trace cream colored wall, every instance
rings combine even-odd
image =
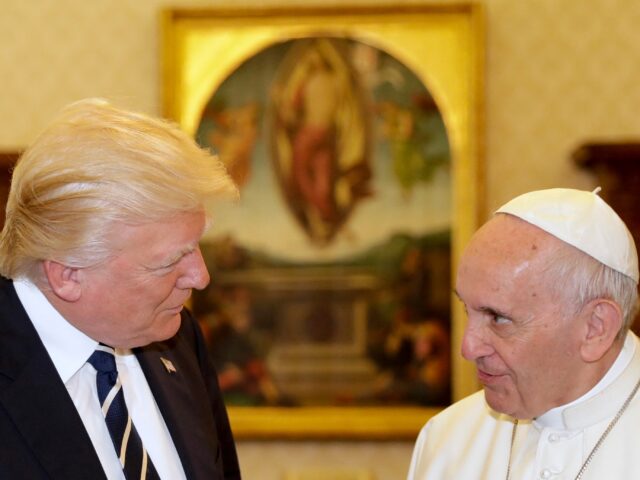
[[[630,0],[485,0],[487,23],[486,104],[486,205],[488,210],[529,189],[557,186],[594,187],[593,177],[573,167],[569,154],[586,140],[618,140],[640,136],[638,113],[640,102],[640,2]],[[69,102],[87,96],[104,96],[157,115],[161,111],[160,92],[158,10],[165,5],[220,6],[214,1],[113,0],[1,0],[0,25],[0,150],[21,148],[28,144],[58,108]],[[239,442],[241,464],[247,480],[281,480],[287,467],[334,466],[371,469],[377,480],[404,478],[411,451],[411,442],[298,442]],[[305,1],[238,1],[242,5],[309,4]],[[393,5],[419,2],[394,0]],[[356,1],[352,4],[368,4],[373,2]]]
[[[640,105],[640,31],[637,27],[640,16],[640,3],[633,0],[487,0],[488,29],[487,44],[486,108],[487,206],[494,209],[515,195],[532,189],[559,186],[590,188],[595,185],[592,177],[575,169],[570,158],[573,149],[587,140],[617,140],[640,137],[640,119],[638,112]]]
[[[563,185],[590,188],[594,182],[590,176],[576,170],[569,159],[572,149],[587,139],[615,140],[638,136],[640,128],[637,111],[640,100],[639,66],[640,50],[640,3],[634,0],[485,0],[487,19],[486,140],[486,205],[490,210],[518,193],[534,188]],[[153,113],[160,113],[158,48],[159,44],[158,9],[167,5],[216,6],[221,2],[198,0],[91,0],[1,0],[0,24],[0,149],[18,148],[28,143],[58,108],[72,100],[88,96],[103,95]],[[304,1],[257,1],[238,0],[239,5],[309,4]],[[384,3],[379,0],[350,2],[354,4]],[[394,5],[420,2],[395,0]]]

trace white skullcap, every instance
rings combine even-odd
[[[600,191],[599,187],[593,192],[559,188],[529,192],[519,196],[499,208],[495,213],[506,213],[520,218],[584,252],[605,265],[631,278],[638,284],[639,275],[637,251],[631,234],[624,223],[611,207],[596,194]]]

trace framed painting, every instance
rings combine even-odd
[[[452,297],[452,275],[461,249],[477,226],[480,209],[483,30],[481,12],[475,4],[437,6],[197,10],[171,9],[163,16],[163,112],[221,158],[242,192],[239,201],[213,205],[213,226],[200,245],[213,280],[206,290],[194,293],[191,307],[202,325],[237,438],[413,438],[431,414],[477,389],[472,368],[460,361],[457,352],[464,321],[460,306]]]

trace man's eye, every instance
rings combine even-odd
[[[510,323],[511,321],[510,319],[503,316],[497,315],[493,315],[492,318],[492,322],[497,325],[502,325]]]
[[[154,268],[153,270],[157,273],[166,273],[170,271],[179,263],[180,259],[177,260]]]

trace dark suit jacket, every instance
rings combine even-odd
[[[0,277],[0,479],[24,480],[97,480],[106,478],[92,444],[74,405],[49,356],[19,300],[11,281]],[[211,365],[200,331],[191,315],[184,311],[181,328],[173,339],[134,350],[168,428],[189,480],[219,480],[240,479],[238,461],[226,411],[218,386],[216,374]],[[177,370],[174,374],[167,371],[159,357],[170,360]]]

